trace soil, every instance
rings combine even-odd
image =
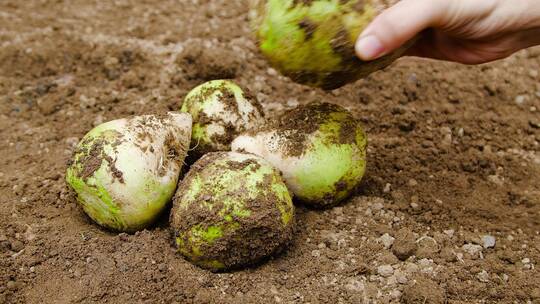
[[[306,105],[301,105],[277,115],[266,124],[257,129],[247,131],[246,134],[254,136],[260,132],[271,132],[275,131],[275,137],[281,148],[280,150],[285,157],[299,157],[305,153],[310,146],[312,139],[309,137],[320,128],[322,124],[327,124],[331,122],[340,124],[339,135],[335,136],[329,136],[327,140],[329,145],[336,144],[355,144],[357,128],[362,128],[351,114],[345,109],[333,103],[317,102],[313,102]],[[341,114],[340,118],[333,118],[331,114]]]
[[[473,66],[408,58],[401,59],[389,68],[334,91],[326,92],[295,84],[280,75],[263,60],[249,36],[247,1],[195,0],[188,3],[169,0],[66,1],[3,0],[0,7],[0,303],[444,303],[540,303],[540,128],[540,48],[533,48],[492,64]],[[325,211],[297,207],[297,230],[290,246],[283,253],[262,264],[239,271],[215,274],[192,265],[175,252],[165,214],[158,226],[133,234],[116,234],[102,230],[85,216],[63,182],[68,158],[83,135],[98,123],[135,114],[162,113],[180,108],[182,98],[194,86],[218,76],[214,71],[221,70],[252,91],[268,115],[319,99],[347,107],[362,122],[369,138],[368,171],[356,195],[339,206]],[[199,45],[224,60],[212,61],[216,69],[204,69],[208,56],[197,55],[193,65],[177,59]]]

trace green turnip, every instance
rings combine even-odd
[[[67,169],[66,178],[68,184],[76,193],[78,201],[88,216],[101,226],[117,231],[133,232],[147,227],[154,222],[173,197],[190,140],[192,118],[186,113],[169,113],[164,115],[144,115],[110,121],[97,126],[85,135],[78,145]]]
[[[199,266],[214,271],[221,271],[253,264],[284,248],[291,238],[294,220],[294,208],[289,192],[278,171],[265,160],[254,155],[231,152],[211,152],[196,161],[179,186],[175,196],[170,218],[178,251],[190,261]]]
[[[193,118],[193,123],[190,156],[190,160],[195,160],[205,153],[217,151],[225,151],[230,150],[230,143],[232,139],[242,132],[260,125],[264,120],[262,107],[256,99],[242,90],[237,84],[230,80],[213,80],[204,83],[196,87],[189,92],[185,98],[180,111],[191,114]]]
[[[253,132],[248,132],[236,138],[231,145],[233,151],[253,153],[264,158],[280,170],[287,185],[296,198],[308,205],[319,207],[325,207],[335,205],[351,194],[361,181],[365,172],[367,137],[358,121],[346,109],[334,104],[319,102],[314,102],[307,105],[302,105],[283,114],[273,122]]]
[[[388,66],[404,53],[411,43],[406,43],[403,47],[374,61],[366,62],[359,59],[355,54],[354,45],[359,35],[372,19],[391,3],[396,1],[372,0],[251,0],[251,21],[257,43],[261,52],[273,67],[296,82],[328,90],[335,89],[364,77]]]

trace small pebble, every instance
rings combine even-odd
[[[77,137],[69,137],[65,139],[66,144],[70,147],[72,148],[76,146],[78,144],[79,140]]]
[[[433,261],[430,259],[424,258],[422,259],[421,259],[417,262],[419,267],[422,268],[427,268],[433,266]]]
[[[490,235],[485,235],[483,236],[482,237],[483,247],[487,249],[487,248],[491,248],[495,247],[496,240],[495,237],[494,237]]]
[[[530,259],[529,258],[525,258],[520,261],[524,264],[529,264],[530,263]]]
[[[417,265],[413,263],[406,263],[405,266],[405,271],[408,273],[414,273],[418,272],[419,269],[418,265]]]
[[[163,263],[160,263],[158,266],[158,270],[162,272],[165,272],[163,271],[167,270],[168,266],[167,268],[167,264]]]
[[[278,74],[278,72],[274,69],[272,68],[268,68],[267,71],[268,75],[273,76],[277,76]]]
[[[386,249],[390,248],[393,245],[395,238],[391,236],[387,233],[386,233],[380,237],[377,241],[381,243],[385,248]]]
[[[475,257],[480,253],[482,252],[483,247],[479,245],[469,243],[462,246],[462,249],[469,254],[474,257]]]
[[[394,271],[393,267],[390,265],[382,265],[377,267],[377,273],[383,277],[388,277],[392,275]]]
[[[379,211],[383,209],[384,207],[384,206],[381,202],[377,202],[373,204],[372,207],[371,207],[373,211]]]
[[[526,97],[528,96],[524,95],[518,95],[517,97],[516,95],[514,102],[515,100],[515,103],[519,105],[524,103],[525,102],[527,98]]]
[[[418,183],[415,179],[411,179],[408,181],[408,185],[412,187],[417,186],[418,184]]]
[[[455,231],[452,229],[448,229],[450,230],[444,230],[443,233],[445,233],[448,237],[452,238],[454,235]]]
[[[394,273],[396,280],[399,284],[407,284],[408,280],[406,276],[402,271],[398,270],[397,269]]]
[[[489,181],[499,186],[502,186],[504,183],[503,179],[497,175],[490,175],[487,177],[488,181]]]
[[[481,272],[477,274],[477,277],[479,281],[484,282],[489,282],[489,274],[486,270],[482,270]]]
[[[400,291],[396,289],[397,290],[393,290],[390,292],[390,296],[392,299],[399,300],[401,297],[401,293],[402,295],[401,291]]]

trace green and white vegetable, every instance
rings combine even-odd
[[[194,264],[215,271],[225,270],[250,265],[267,257],[283,248],[291,238],[294,219],[294,207],[289,192],[278,171],[263,159],[254,155],[231,152],[213,152],[205,155],[194,164],[180,185],[175,196],[171,216],[171,225],[174,231],[179,252]]]
[[[370,22],[388,3],[398,1],[378,0],[315,0],[311,1],[285,0],[252,0],[251,19],[257,42],[261,52],[276,69],[296,82],[329,90],[338,88],[388,66],[400,56],[409,47],[410,43],[379,59],[368,62],[361,61],[355,54],[354,45],[359,35]]]
[[[163,115],[146,115],[109,121],[98,126],[85,135],[77,147],[67,170],[66,181],[75,192],[79,202],[88,216],[101,226],[118,231],[133,232],[147,227],[157,218],[173,197],[190,140],[192,119],[187,113],[170,113]]]
[[[254,128],[263,123],[264,117],[262,108],[258,101],[252,96],[246,93],[236,84],[232,81],[228,80],[211,80],[196,87],[187,94],[181,107],[181,111],[191,114],[193,118],[193,125],[190,156],[192,154],[197,158],[208,152],[219,151],[226,151],[230,150],[230,143],[237,135],[246,130]]]
[[[270,124],[256,132],[245,134],[238,137],[232,142],[232,150],[251,153],[261,156],[280,170],[288,187],[298,199],[309,205],[321,207],[334,205],[350,195],[354,189],[360,182],[364,174],[366,166],[366,155],[367,137],[357,120],[346,109],[333,104],[316,102],[304,106],[300,106],[284,114],[274,123]]]

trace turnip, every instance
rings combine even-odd
[[[88,216],[101,226],[118,231],[132,232],[148,227],[157,218],[173,197],[190,140],[192,118],[186,113],[169,113],[164,115],[145,115],[113,120],[97,126],[84,136],[78,145],[67,169],[66,180],[75,193],[80,204]]]
[[[262,54],[268,59],[269,63],[286,76],[299,83],[330,90],[340,87],[388,66],[404,53],[409,46],[410,42],[397,50],[375,61],[365,62],[361,60],[355,55],[354,46],[358,36],[374,17],[391,2],[398,1],[378,0],[252,0],[251,19],[257,43]]]
[[[219,271],[246,266],[257,262],[284,248],[291,238],[294,220],[294,208],[289,192],[278,171],[265,160],[254,155],[231,152],[212,152],[205,155],[193,164],[186,176],[179,186],[175,196],[170,220],[178,250],[186,258],[195,264],[213,271]]]
[[[273,122],[254,132],[248,132],[236,138],[231,145],[233,151],[253,153],[264,158],[280,170],[287,185],[296,198],[308,205],[319,207],[325,207],[335,205],[351,194],[361,181],[365,172],[367,137],[358,121],[346,109],[334,104],[319,102],[315,102],[300,106],[283,114]]]
[[[193,124],[190,155],[190,160],[194,161],[205,153],[217,151],[225,151],[230,150],[230,142],[240,133],[260,125],[264,120],[262,107],[254,97],[248,94],[234,82],[230,80],[213,80],[204,83],[196,87],[189,92],[185,98],[180,111],[191,114],[193,118]]]

